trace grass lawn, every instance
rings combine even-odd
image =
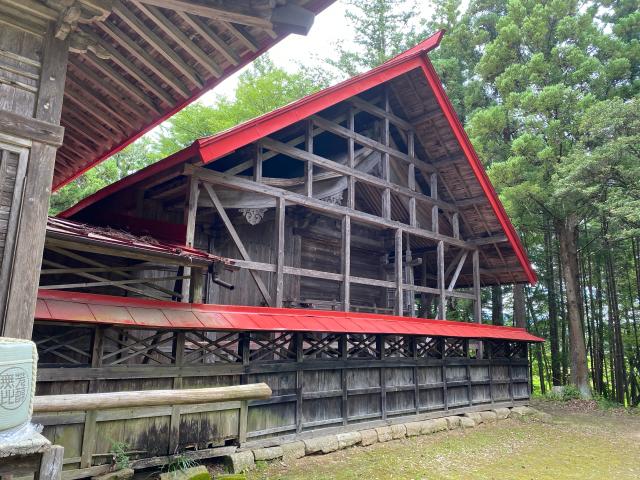
[[[355,447],[326,455],[310,456],[284,464],[280,462],[262,463],[247,476],[249,480],[266,479],[364,479],[368,480],[387,479],[566,479],[640,479],[640,415],[586,408],[581,404],[560,404],[540,402],[533,406],[552,414],[553,422],[547,424],[532,420],[505,420],[493,425],[482,425],[473,429],[451,431],[377,444],[367,447]]]

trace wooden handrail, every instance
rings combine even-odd
[[[269,398],[273,392],[266,383],[256,383],[243,385],[222,387],[172,390],[155,390],[81,394],[35,396],[33,413],[44,413],[99,410],[121,408],[173,405],[197,404]]]

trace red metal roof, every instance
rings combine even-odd
[[[525,329],[440,320],[422,319],[375,314],[279,308],[193,304],[52,290],[42,290],[38,292],[35,320],[117,325],[146,328],[195,329],[226,331],[292,331],[373,334],[411,335],[540,342],[544,340],[530,334]]]
[[[476,177],[512,247],[530,283],[537,283],[537,278],[517,233],[510,220],[446,94],[439,78],[426,54],[438,46],[445,31],[441,30],[413,47],[375,68],[338,84],[310,95],[249,121],[210,137],[197,140],[192,145],[177,153],[97,192],[60,214],[61,217],[68,218],[95,203],[121,190],[188,160],[197,155],[204,164],[209,163],[270,134],[289,126],[338,103],[415,69],[420,69],[424,74],[448,123],[461,147]]]
[[[221,262],[232,264],[231,260],[211,254],[207,252],[165,239],[160,240],[149,236],[136,236],[121,230],[93,226],[70,220],[53,217],[48,217],[46,233],[48,238],[78,242],[96,244],[117,249],[141,252],[160,257],[171,257],[186,264],[194,263],[204,263]]]

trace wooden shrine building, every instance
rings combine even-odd
[[[198,140],[189,147],[94,194],[48,223],[33,337],[39,348],[38,394],[195,387],[265,382],[274,390],[271,399],[226,404],[39,416],[50,439],[65,446],[65,465],[79,477],[104,468],[112,441],[126,442],[147,465],[178,450],[196,448],[206,457],[316,434],[395,422],[527,403],[530,391],[527,343],[541,340],[522,329],[481,325],[481,287],[537,281],[521,243],[450,104],[427,55],[441,41],[441,32],[379,67],[214,136]]]

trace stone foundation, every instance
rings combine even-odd
[[[255,461],[282,459],[286,461],[308,455],[329,453],[337,450],[357,446],[366,446],[381,442],[385,442],[406,437],[430,434],[441,431],[448,430],[473,428],[482,423],[488,424],[509,418],[520,418],[530,416],[546,422],[550,419],[549,415],[529,407],[514,407],[512,408],[499,408],[483,411],[419,421],[402,423],[356,431],[320,436],[284,444],[280,446],[240,451],[229,456],[227,463],[233,473],[238,473],[255,467]]]

